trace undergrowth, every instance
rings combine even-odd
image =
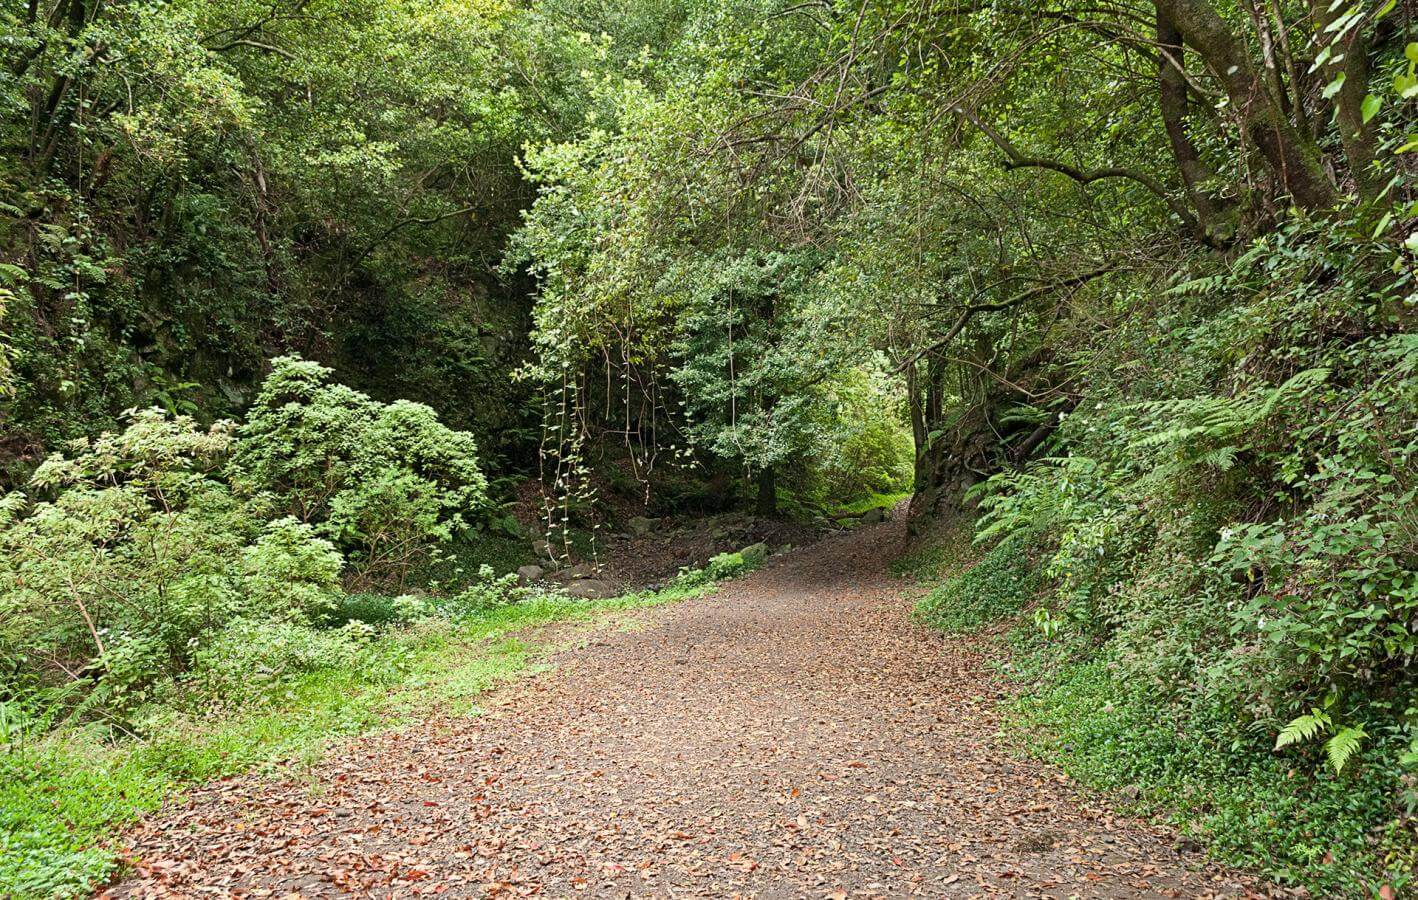
[[[884,493],[876,492],[870,493],[857,499],[839,506],[833,511],[838,515],[851,515],[864,513],[875,508],[892,509],[904,500],[908,500],[912,495],[910,491],[894,491]]]
[[[943,581],[920,600],[916,608],[916,618],[947,633],[959,633],[976,629],[1011,615],[1022,609],[1039,589],[1041,578],[1029,554],[1027,541],[1021,538],[1011,538],[1001,542],[987,552],[973,565]]]
[[[1039,639],[1036,633],[1021,628],[1013,636],[1012,668],[1022,690],[1010,704],[1005,730],[1014,746],[1057,765],[1084,785],[1103,790],[1127,789],[1139,812],[1167,822],[1202,843],[1213,857],[1286,883],[1305,885],[1319,896],[1367,896],[1377,892],[1379,873],[1387,872],[1395,891],[1413,886],[1402,874],[1412,862],[1400,825],[1392,820],[1392,784],[1378,772],[1360,770],[1340,775],[1297,767],[1291,760],[1220,742],[1232,724],[1218,717],[1206,721],[1179,715],[1145,691],[1120,679],[1106,658],[1080,657]]]
[[[1012,624],[1001,639],[1002,671],[1017,686],[1002,729],[1009,743],[1022,752],[1059,766],[1074,779],[1094,789],[1125,792],[1117,800],[1130,810],[1168,823],[1203,845],[1212,857],[1285,883],[1302,885],[1322,896],[1375,896],[1384,883],[1400,897],[1413,888],[1414,849],[1404,819],[1393,810],[1400,788],[1386,767],[1357,764],[1342,773],[1303,765],[1280,754],[1262,752],[1238,737],[1234,721],[1199,697],[1184,706],[1162,701],[1151,686],[1128,678],[1111,651],[1090,635],[1058,634],[1038,612],[1057,599],[1056,590],[1025,540],[1007,539],[980,556],[965,528],[953,525],[915,544],[892,566],[897,572],[934,587],[917,603],[916,618],[947,633],[967,633],[1002,623]],[[1019,616],[1032,599],[1044,598],[1033,616]]]

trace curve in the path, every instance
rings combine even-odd
[[[1012,757],[995,739],[1000,691],[982,647],[941,638],[909,623],[909,601],[884,567],[903,539],[898,524],[845,534],[778,559],[718,594],[654,611],[639,629],[597,631],[590,645],[561,654],[555,671],[504,689],[479,718],[441,720],[357,741],[315,769],[315,781],[242,778],[195,791],[180,805],[141,823],[125,840],[140,864],[114,896],[521,896],[890,897],[921,896],[1186,897],[1251,895],[1255,886],[1179,850],[1167,834],[1087,802],[1056,770]]]

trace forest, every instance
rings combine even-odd
[[[479,696],[518,695],[523,678],[593,691],[536,629],[584,628],[592,645],[664,633],[626,654],[616,698],[705,687],[698,715],[735,723],[765,695],[793,699],[798,676],[740,697],[782,661],[760,639],[789,624],[824,683],[796,700],[804,720],[853,715],[851,778],[896,771],[891,787],[984,752],[1054,775],[1017,808],[1087,810],[1090,796],[1137,824],[1107,850],[1167,870],[1152,828],[1218,874],[1204,893],[1182,870],[1099,896],[1415,896],[1418,876],[1418,1],[1378,0],[2,0],[0,31],[0,898],[200,894],[211,848],[248,840],[232,831],[177,846],[171,809],[211,810],[210,785],[262,785],[301,764],[315,783],[395,729],[482,728]],[[768,865],[765,848],[666,824],[675,851],[624,885],[634,852],[599,833],[537,875],[507,833],[385,870],[364,857],[305,880],[237,867],[217,896],[646,895],[906,896],[869,839],[833,836],[825,809],[784,807],[798,858]],[[988,874],[970,875],[985,851],[946,848],[906,818],[890,826],[927,844],[912,891],[942,897],[1037,878],[1043,896],[1086,896],[1095,875],[1060,874],[1095,832],[1065,824],[1011,844]],[[893,685],[971,711],[943,738],[881,747],[868,684],[915,670]],[[528,767],[581,732],[554,708],[506,737]],[[921,777],[906,816],[981,778],[974,769]],[[1024,826],[1004,807],[972,812],[984,838]],[[783,723],[779,741],[807,756],[818,739]],[[734,633],[715,670],[691,652]],[[613,775],[657,769],[628,745]],[[624,704],[657,727],[682,714]],[[718,861],[669,864],[692,846]]]

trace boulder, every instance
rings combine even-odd
[[[523,585],[527,585],[538,581],[542,579],[546,573],[542,566],[536,565],[526,565],[519,568],[516,573],[519,583]]]
[[[760,566],[768,559],[769,551],[767,545],[763,543],[757,543],[741,549],[740,554],[747,565],[754,567]]]
[[[630,519],[627,524],[630,532],[636,536],[645,536],[651,533],[655,528],[656,524],[655,520],[642,516],[637,516]]]
[[[866,511],[860,518],[860,524],[865,525],[872,525],[879,524],[886,520],[886,510],[881,507],[876,507]]]
[[[558,577],[567,580],[590,579],[595,573],[594,567],[587,563],[580,563],[564,570],[558,573]]]
[[[605,579],[586,578],[573,581],[566,586],[565,591],[568,596],[579,599],[609,599],[620,595],[622,591],[620,585],[615,582]]]

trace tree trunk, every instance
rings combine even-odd
[[[757,490],[756,514],[763,517],[773,517],[777,515],[776,492],[776,471],[774,466],[766,466],[760,470],[757,479]]]
[[[1362,106],[1369,87],[1368,41],[1364,34],[1363,25],[1349,27],[1347,36],[1335,45],[1330,59],[1322,69],[1327,83],[1342,75],[1344,80],[1334,99],[1336,104],[1336,122],[1350,173],[1362,199],[1373,199],[1383,187],[1383,180],[1374,171],[1376,131],[1372,122],[1363,122]],[[1347,5],[1331,9],[1330,0],[1311,0],[1315,32],[1323,36],[1328,25],[1349,9]]]
[[[1186,121],[1189,107],[1188,88],[1185,72],[1185,52],[1181,33],[1166,16],[1159,12],[1157,16],[1157,37],[1159,48],[1159,103],[1161,115],[1174,157],[1206,242],[1212,246],[1223,247],[1231,242],[1236,230],[1234,204],[1214,197],[1209,191],[1214,174],[1204,163],[1187,130]]]
[[[1313,210],[1329,208],[1337,202],[1339,195],[1325,171],[1318,146],[1292,123],[1271,88],[1257,72],[1244,46],[1207,0],[1153,0],[1157,14],[1172,24],[1187,44],[1195,50],[1222,85],[1245,135],[1260,152],[1269,167],[1299,206]]]

